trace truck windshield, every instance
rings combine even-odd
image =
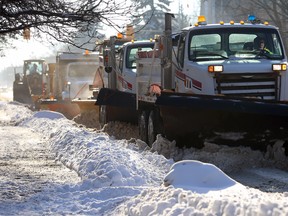
[[[43,61],[25,61],[25,69],[24,69],[26,74],[28,75],[31,74],[39,74],[41,75],[43,71],[42,62]]]
[[[259,28],[228,28],[226,29],[210,29],[206,31],[197,31],[193,34],[191,34],[189,42],[190,44],[190,49],[188,50],[189,56],[189,60],[194,61],[201,61],[218,60],[231,58],[250,59],[258,58],[277,59],[284,59],[283,51],[280,38],[277,31],[273,29]]]
[[[92,77],[92,81],[94,77],[94,76],[96,72],[97,66],[93,64],[89,64],[85,65],[86,64],[82,64],[76,65],[78,64],[73,64],[68,67],[68,77],[72,78],[76,78],[80,80],[87,79],[90,81]]]

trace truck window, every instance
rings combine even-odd
[[[256,58],[279,59],[284,59],[283,49],[280,38],[277,31],[275,29],[257,28],[234,28],[212,29],[206,30],[202,32],[197,30],[193,35],[193,31],[191,31],[190,40],[190,48],[188,51],[189,61],[203,61],[222,60],[228,58],[240,58],[247,59]],[[261,43],[265,43],[265,48],[266,52],[262,52],[259,48],[259,40]]]
[[[30,74],[34,74],[36,73],[41,75],[43,70],[42,66],[42,62],[36,61],[28,61],[30,62],[26,62],[25,65],[26,69],[24,70],[26,70],[26,74],[28,75]]]
[[[196,35],[192,38],[191,43],[191,47],[192,51],[202,50],[211,51],[215,51],[220,50],[221,47],[220,46],[221,39],[219,34],[204,34],[200,35]]]
[[[136,46],[138,45],[131,47],[127,48],[126,61],[126,68],[130,68],[131,69],[136,68],[136,55],[138,51],[149,51],[153,50],[154,44],[152,43],[150,44],[148,44],[144,46],[145,45],[140,46]]]
[[[116,56],[116,60],[118,58],[119,59],[118,62],[118,66],[121,73],[123,72],[123,64],[124,54],[124,50],[122,47],[119,52],[119,55]]]
[[[197,35],[193,36],[190,45],[190,59],[193,60],[205,60],[209,59],[213,60],[218,59],[223,59],[227,58],[227,54],[225,50],[223,50],[221,42],[221,35],[219,34],[200,34],[202,35]]]
[[[179,39],[179,43],[178,50],[177,59],[179,63],[181,68],[183,68],[184,64],[184,59],[185,47],[185,43],[186,35],[184,34],[182,35],[181,35]]]
[[[256,32],[253,34],[231,34],[229,37],[229,50],[235,53],[235,57],[246,58],[252,58],[259,57],[260,42],[264,43],[265,50],[267,51],[267,55],[265,55],[265,57],[273,59],[282,58],[282,52],[280,44],[279,37],[277,37],[277,34],[272,33],[270,34],[265,32],[261,33]]]
[[[253,50],[254,48],[254,39],[258,36],[255,34],[242,34],[236,33],[238,34],[230,34],[229,39],[229,50],[233,52],[237,52],[243,50]]]
[[[275,48],[271,51],[276,55],[282,56],[283,55],[281,45],[279,38],[277,34],[271,34],[272,46],[272,48]]]

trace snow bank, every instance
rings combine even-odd
[[[93,187],[120,186],[129,186],[158,185],[162,183],[164,175],[167,173],[173,161],[165,159],[163,156],[149,151],[144,151],[137,146],[137,141],[133,140],[129,141],[125,140],[116,140],[104,133],[99,133],[82,128],[73,126],[73,122],[65,118],[58,118],[62,116],[48,111],[41,111],[34,114],[31,118],[24,121],[21,125],[32,128],[36,131],[40,132],[51,138],[51,147],[57,153],[57,158],[68,167],[75,170],[87,185],[88,184]]]
[[[0,120],[1,124],[17,125],[25,119],[32,116],[33,113],[29,108],[28,106],[17,102],[11,102],[7,103],[7,102],[0,101],[0,111],[1,109],[0,116]]]

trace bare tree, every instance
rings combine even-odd
[[[145,39],[154,38],[155,35],[160,34],[161,34],[164,28],[164,13],[170,11],[169,6],[171,2],[170,0],[133,0],[131,1],[138,5],[137,6],[135,10],[138,14],[138,18],[133,20],[133,24],[136,24],[135,32],[135,36],[139,39]]]
[[[270,22],[277,26],[284,40],[284,44],[286,48],[286,51],[288,51],[288,27],[287,23],[288,13],[288,4],[287,0],[269,0],[271,1],[265,0],[258,0],[253,3],[259,8],[261,8],[261,14],[258,14],[262,17],[265,18]]]
[[[0,0],[0,44],[7,42],[7,37],[16,37],[26,32],[27,40],[29,37],[29,31],[33,32],[33,37],[39,38],[45,36],[48,38],[53,38],[60,42],[72,45],[81,49],[86,44],[92,43],[91,41],[99,36],[99,32],[97,26],[102,25],[106,25],[112,27],[118,31],[121,31],[124,22],[131,23],[134,16],[133,12],[136,3],[128,3],[128,1],[122,0],[69,0]],[[85,41],[79,39],[85,37]]]
[[[222,17],[224,13],[227,19],[241,20],[245,21],[244,17],[247,17],[252,14],[258,18],[263,21],[267,21],[271,24],[277,26],[282,36],[286,51],[288,51],[288,26],[287,22],[288,14],[288,0],[252,0],[254,1],[248,0],[227,0],[227,1],[222,0],[218,0],[222,4],[217,4],[219,8],[221,5],[223,8],[215,10],[219,11],[223,11]],[[226,3],[224,5],[223,1]]]

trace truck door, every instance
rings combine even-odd
[[[125,86],[123,84],[124,80],[125,70],[123,72],[124,64],[124,56],[125,58],[124,53],[125,47],[120,49],[119,48],[118,60],[117,58],[116,68],[117,66],[116,70],[117,84],[117,89],[121,91],[125,91]]]
[[[182,34],[179,39],[178,49],[177,56],[177,60],[178,66],[182,69],[184,64],[184,60],[185,46],[185,35]]]
[[[183,79],[185,79],[183,75],[184,75],[183,69],[184,65],[185,46],[185,40],[186,36],[185,34],[181,34],[179,39],[177,53],[177,57],[176,55],[177,61],[177,66],[175,69],[175,89],[177,93],[179,90],[179,88],[183,89]]]

